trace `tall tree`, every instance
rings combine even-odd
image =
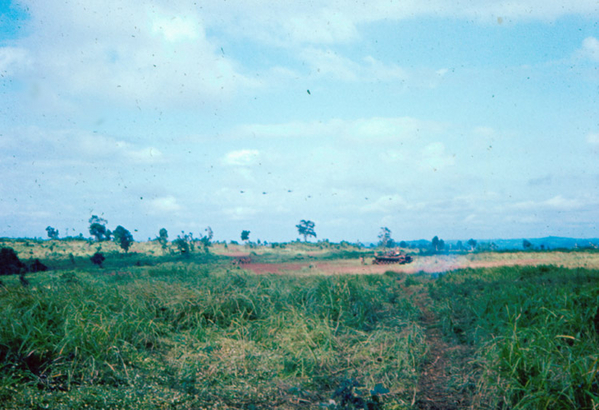
[[[58,239],[59,233],[60,232],[56,229],[50,226],[49,225],[46,229],[48,237],[51,239]]]
[[[168,232],[165,228],[161,228],[159,232],[158,241],[161,245],[162,249],[165,250],[167,246],[168,242]]]
[[[391,236],[391,231],[389,228],[385,227],[381,227],[381,230],[378,236],[380,245],[385,248],[389,246],[391,241],[392,241]]]
[[[307,241],[307,237],[310,236],[317,237],[317,236],[314,230],[315,224],[314,222],[307,220],[301,220],[300,222],[296,227],[298,230],[299,235],[303,236],[305,242]]]
[[[435,236],[432,240],[432,247],[435,252],[437,252],[442,248],[441,244],[442,245],[444,246],[444,242],[437,237],[439,236]]]
[[[241,240],[244,241],[248,241],[249,239],[250,231],[248,230],[243,230],[241,233]]]
[[[93,215],[89,220],[90,225],[89,230],[90,234],[95,237],[97,241],[110,240],[111,232],[106,228],[107,220],[106,220],[95,215]]]
[[[477,245],[477,241],[471,238],[472,239],[469,239],[467,243],[471,248],[471,250],[473,250],[475,249]]]
[[[204,248],[204,251],[206,252],[210,251],[208,249],[211,245],[211,241],[213,237],[213,231],[209,225],[205,230],[206,234],[202,236],[200,240]]]
[[[132,234],[128,230],[123,227],[119,225],[113,232],[114,240],[126,253],[134,241]]]

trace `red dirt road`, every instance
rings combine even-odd
[[[467,268],[481,268],[505,266],[533,266],[545,264],[563,265],[569,267],[579,267],[599,268],[599,255],[594,255],[589,258],[577,258],[575,254],[564,254],[557,253],[533,254],[527,253],[503,254],[464,255],[452,256],[443,255],[420,257],[416,256],[413,263],[402,265],[395,264],[383,265],[372,265],[371,258],[366,259],[365,264],[358,260],[313,261],[286,263],[266,263],[254,262],[241,265],[241,269],[249,270],[259,274],[284,274],[288,273],[309,275],[314,274],[381,274],[387,271],[403,272],[409,274],[421,272],[434,273],[440,273]]]

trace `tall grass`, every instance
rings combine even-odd
[[[591,409],[599,407],[599,336],[599,270],[568,269],[551,266],[534,267],[509,267],[490,269],[465,270],[446,275],[431,286],[431,294],[442,319],[445,333],[459,343],[473,345],[478,351],[471,370],[471,386],[475,408],[540,409]]]
[[[383,406],[395,408],[409,402],[417,377],[416,372],[425,350],[422,331],[416,324],[418,310],[404,296],[395,278],[388,276],[366,276],[302,277],[266,275],[261,276],[191,263],[172,263],[159,266],[133,267],[121,270],[68,271],[31,275],[31,286],[25,289],[10,277],[0,289],[0,398],[5,408],[28,408],[35,399],[36,407],[62,408],[87,407],[98,408],[198,408],[243,407],[266,408],[314,405],[328,401],[334,391],[348,380],[358,380],[368,389],[380,384],[390,389]]]

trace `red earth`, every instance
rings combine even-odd
[[[240,268],[259,274],[282,274],[289,273],[310,275],[311,274],[381,274],[387,271],[403,272],[409,274],[421,272],[434,273],[441,273],[466,268],[478,268],[504,266],[527,265],[538,265],[547,262],[542,260],[532,259],[526,259],[495,261],[438,260],[427,258],[417,259],[413,263],[401,265],[397,264],[374,265],[367,259],[363,265],[359,260],[345,260],[291,263],[267,263],[253,262],[240,265]]]

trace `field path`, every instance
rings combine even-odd
[[[421,310],[420,324],[424,327],[427,344],[427,359],[420,373],[418,385],[418,390],[415,400],[416,408],[424,410],[455,410],[468,408],[468,397],[452,387],[452,373],[463,368],[458,362],[468,356],[465,346],[452,346],[444,340],[438,319],[429,308],[431,301],[427,291],[424,287],[420,292],[413,295],[413,300]]]

